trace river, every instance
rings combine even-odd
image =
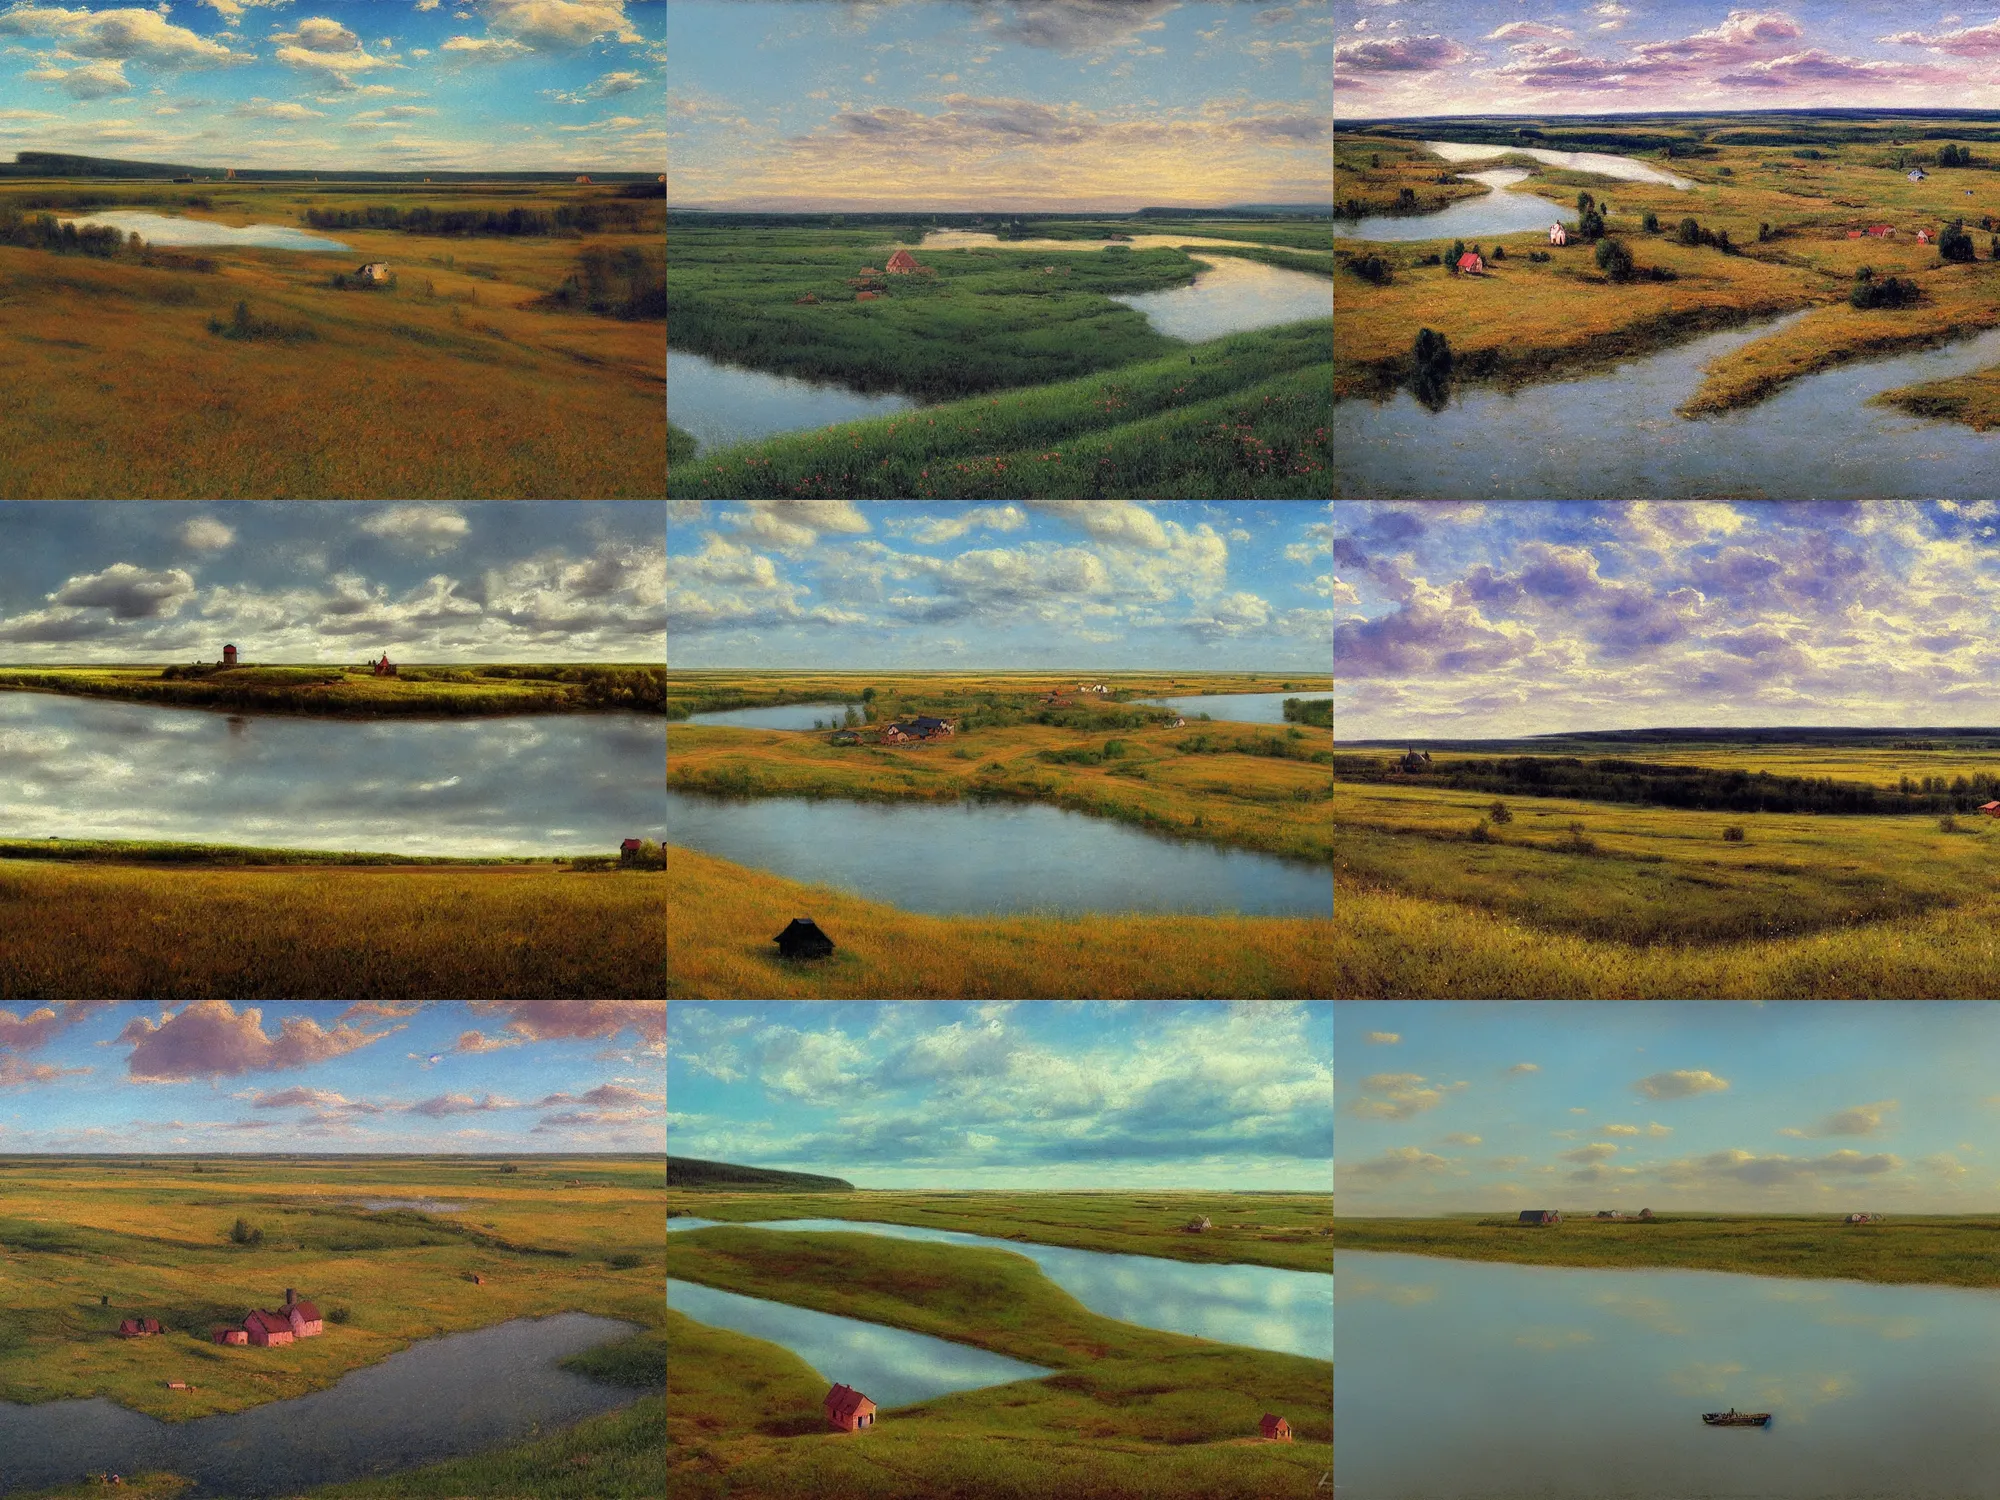
[[[857,1232],[909,1240],[1006,1250],[1032,1259],[1046,1277],[1093,1313],[1135,1325],[1207,1339],[1332,1361],[1334,1276],[1251,1264],[1204,1264],[1151,1256],[1101,1252],[914,1226],[839,1219],[764,1220],[733,1226],[773,1230]],[[716,1227],[713,1221],[676,1217],[668,1220],[669,1231]]]
[[[1282,705],[1289,698],[1307,700],[1331,696],[1331,683],[1324,687],[1274,693],[1194,695],[1130,700],[1138,703],[1168,707],[1192,721],[1200,714],[1207,713],[1214,720],[1267,724],[1284,724]]]
[[[705,451],[750,442],[778,434],[913,410],[918,403],[908,396],[892,393],[865,393],[837,383],[774,374],[724,363],[669,347],[667,358],[668,416],[697,439]]]
[[[1658,184],[1684,191],[1696,185],[1691,181],[1628,156],[1605,153],[1569,151],[1543,148],[1436,141],[1425,141],[1423,146],[1446,160],[1454,163],[1493,158],[1510,154],[1525,155],[1549,165],[1619,180]]]
[[[538,1319],[518,1319],[484,1329],[426,1340],[306,1396],[181,1423],[165,1423],[100,1398],[27,1405],[0,1402],[0,1491],[77,1483],[90,1471],[166,1469],[195,1480],[183,1500],[290,1495],[308,1487],[387,1474],[513,1444],[632,1402],[637,1393],[557,1368],[557,1361],[636,1331],[628,1323],[578,1312]],[[233,1348],[221,1352],[225,1358],[295,1363],[292,1351]],[[200,1366],[190,1360],[188,1373],[199,1384]],[[334,1324],[325,1337],[339,1338],[343,1330]]]
[[[950,1393],[1039,1378],[1055,1372],[972,1346],[905,1330],[734,1293],[669,1278],[666,1305],[697,1321],[779,1344],[797,1354],[825,1380],[859,1389],[884,1411]]]
[[[1234,912],[1246,915],[1331,916],[1332,880],[1329,866],[1150,834],[1129,825],[1041,804],[1012,801],[905,804],[795,798],[716,798],[668,790],[665,798],[669,840],[796,881],[833,884],[906,910],[930,913]]]
[[[1335,224],[1340,237],[1380,242],[1406,242],[1499,235],[1546,228],[1558,220],[1573,225],[1579,220],[1575,208],[1535,194],[1511,190],[1532,174],[1516,167],[1456,174],[1492,189],[1483,196],[1458,200],[1439,210],[1422,215],[1372,215]],[[1424,146],[1451,162],[1463,162],[1520,153],[1549,164],[1621,180],[1659,184],[1686,191],[1693,183],[1631,158],[1607,154],[1425,141]]]
[[[1666,1270],[1597,1270],[1499,1264],[1395,1254],[1340,1252],[1336,1267],[1342,1371],[1336,1394],[1342,1496],[1362,1500],[1439,1496],[1550,1500],[1856,1500],[2000,1497],[2000,1426],[1993,1420],[1993,1392],[2000,1387],[2000,1292]],[[1700,1414],[1730,1408],[1773,1413],[1767,1429],[1709,1429]]]
[[[1973,371],[2000,362],[2000,328],[1944,346],[1843,366],[1798,380],[1755,406],[1689,421],[1674,410],[1694,393],[1707,362],[1771,332],[1779,323],[1712,334],[1570,380],[1506,391],[1486,386],[1462,387],[1442,411],[1431,412],[1402,390],[1385,402],[1345,399],[1334,407],[1334,491],[1347,498],[1608,498],[1691,497],[1872,499],[2000,496],[2000,430],[1985,433],[1868,404],[1870,396],[1904,385]]]
[[[845,711],[851,706],[859,716],[865,706],[860,703],[831,703],[822,702],[696,713],[683,722],[688,724],[776,730],[811,731],[815,721],[844,720]]]
[[[663,840],[664,719],[628,713],[518,716],[454,720],[330,719],[235,714],[20,691],[0,691],[0,828],[12,838],[137,839],[434,855],[540,855],[614,852],[626,836]]]
[[[1198,342],[1238,332],[1332,316],[1333,299],[1332,279],[1231,257],[1214,256],[1191,285],[1146,293],[1110,294],[1110,299],[1143,312],[1156,332],[1175,338]]]
[[[257,248],[271,248],[310,252],[348,251],[352,247],[342,242],[286,226],[258,224],[234,227],[200,219],[132,210],[115,210],[81,215],[64,221],[82,226],[110,226],[128,234],[137,233],[151,245]]]

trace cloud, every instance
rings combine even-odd
[[[18,3],[0,14],[0,35],[38,36],[59,41],[64,54],[74,58],[141,63],[163,71],[226,66],[255,60],[253,53],[238,53],[188,29],[170,24],[160,12],[150,9],[122,8],[95,10]]]
[[[182,523],[175,533],[183,546],[204,551],[217,551],[227,548],[233,543],[236,534],[234,528],[212,517],[196,516]]]
[[[865,516],[852,502],[819,500],[749,502],[730,518],[737,530],[745,531],[780,549],[794,551],[813,546],[822,533],[865,534],[873,529]]]
[[[351,1100],[335,1091],[295,1086],[284,1090],[257,1095],[251,1107],[258,1109],[310,1108],[318,1111],[367,1114],[379,1114],[383,1112],[381,1107],[368,1102]]]
[[[372,54],[367,51],[358,34],[338,21],[327,17],[305,17],[291,31],[274,31],[271,39],[279,44],[274,55],[278,61],[296,69],[324,73],[335,86],[350,86],[348,74],[396,65],[395,57],[387,53]]]
[[[1447,1085],[1430,1083],[1421,1075],[1409,1073],[1384,1073],[1370,1076],[1363,1081],[1364,1090],[1382,1097],[1372,1098],[1365,1094],[1349,1106],[1349,1113],[1362,1118],[1403,1119],[1434,1108],[1450,1093],[1466,1087],[1464,1082]]]
[[[955,540],[976,528],[1007,532],[1018,530],[1027,524],[1027,517],[1019,507],[1011,504],[1003,506],[974,506],[955,510],[949,517],[925,519],[910,532],[910,539],[921,545],[936,545]]]
[[[16,1054],[0,1055],[0,1088],[17,1087],[53,1082],[63,1077],[90,1073],[90,1068],[62,1068],[54,1065],[34,1063]]]
[[[611,1039],[630,1029],[648,1043],[664,1043],[666,1019],[664,1001],[624,1000],[546,1000],[538,1001],[469,1001],[474,1013],[506,1017],[507,1029],[529,1041],[589,1040]]]
[[[194,595],[193,577],[183,569],[148,570],[132,564],[117,563],[96,574],[74,575],[48,599],[56,605],[74,608],[103,608],[120,621],[174,616]]]
[[[242,117],[300,121],[311,119],[324,118],[324,113],[294,102],[270,102],[259,97],[237,107],[232,113]]]
[[[1372,1182],[1397,1181],[1416,1175],[1449,1170],[1450,1162],[1446,1159],[1411,1146],[1389,1149],[1379,1157],[1339,1169],[1349,1178]]]
[[[1717,76],[1715,84],[1741,88],[1803,89],[1843,84],[1905,85],[1959,82],[1959,75],[1948,69],[1925,64],[1908,64],[1837,56],[1815,47],[1784,56],[1750,63],[1735,71]]]
[[[470,533],[469,523],[462,512],[449,505],[407,504],[382,509],[370,508],[358,528],[365,533],[399,543],[414,551],[435,555],[456,547]]]
[[[1706,1070],[1678,1070],[1654,1074],[1636,1081],[1633,1086],[1636,1091],[1654,1100],[1670,1100],[1726,1090],[1729,1086],[1727,1081]]]
[[[477,38],[455,35],[442,43],[441,50],[468,60],[498,62],[530,54],[534,49],[512,38]]]
[[[1778,1131],[1780,1135],[1797,1138],[1819,1138],[1833,1136],[1869,1136],[1879,1132],[1887,1116],[1898,1109],[1898,1100],[1887,1100],[1869,1104],[1858,1105],[1831,1113],[1815,1125],[1804,1129],[1787,1127]]]
[[[1758,1187],[1786,1186],[1828,1178],[1846,1178],[1879,1175],[1901,1169],[1902,1159],[1890,1154],[1865,1155],[1851,1150],[1839,1150],[1819,1158],[1797,1158],[1781,1155],[1760,1156],[1740,1149],[1730,1149],[1668,1164],[1661,1169],[1662,1180],[1670,1185],[1697,1189],[1705,1185],[1727,1182]]]
[[[127,1060],[128,1074],[137,1080],[164,1081],[291,1069],[339,1057],[380,1040],[402,1027],[367,1032],[341,1023],[328,1031],[309,1018],[286,1017],[276,1039],[263,1033],[261,1010],[252,1007],[239,1013],[225,1000],[196,1001],[177,1012],[168,1012],[156,1023],[142,1016],[132,1020],[116,1039],[134,1046]]]
[[[462,1114],[508,1110],[523,1107],[519,1103],[488,1093],[477,1099],[467,1094],[447,1093],[407,1106],[406,1112],[436,1119]]]
[[[452,1050],[461,1053],[476,1053],[500,1050],[522,1045],[525,1038],[490,1038],[477,1030],[468,1030],[461,1033]]]
[[[1499,26],[1485,36],[1485,40],[1500,40],[1541,39],[1568,40],[1573,38],[1574,32],[1561,26],[1537,22],[1513,21]]]
[[[1443,1138],[1447,1143],[1469,1147],[1483,1144],[1483,1137],[1476,1134],[1458,1132],[1447,1134]]]
[[[1010,5],[989,7],[985,29],[997,38],[1034,49],[1070,53],[1107,49],[1132,41],[1145,32],[1161,28],[1164,15],[1176,7],[1180,0],[1016,0]]]
[[[1400,1033],[1379,1031],[1372,1031],[1366,1034],[1366,1040],[1373,1044],[1388,1045],[1400,1043],[1402,1039]]]
[[[1559,1154],[1559,1159],[1579,1163],[1594,1163],[1606,1161],[1615,1156],[1619,1149],[1615,1144],[1604,1142],[1587,1144],[1577,1149]]]
[[[1539,1072],[1541,1070],[1539,1065],[1529,1062],[1524,1062],[1512,1065],[1503,1071],[1509,1076],[1522,1076]]]
[[[1943,31],[1929,34],[1912,30],[1886,35],[1876,39],[1882,43],[1915,46],[1958,57],[1981,58],[2000,56],[2000,18],[1990,22],[1954,31]]]
[[[1336,45],[1334,56],[1336,67],[1366,73],[1426,72],[1433,71],[1464,61],[1472,54],[1461,44],[1443,35],[1432,34],[1352,40]]]
[[[605,1084],[578,1096],[562,1093],[551,1094],[536,1102],[534,1108],[545,1108],[560,1105],[586,1105],[610,1109],[624,1109],[643,1106],[663,1100],[663,1095],[645,1093],[615,1084]]]
[[[296,0],[200,0],[200,3],[217,11],[227,23],[233,26],[241,22],[245,9],[270,8],[292,4]],[[421,10],[426,8],[425,0],[419,0],[417,8]],[[428,0],[433,7],[439,0]]]
[[[57,84],[74,98],[82,100],[94,99],[131,91],[132,85],[123,73],[123,61],[107,60],[67,70],[51,65],[28,71],[23,76],[30,80]]]
[[[111,1002],[62,1002],[63,1009],[47,1004],[23,1015],[11,1010],[0,1010],[0,1047],[22,1052],[35,1050],[75,1024],[89,1012],[84,1008],[105,1005]]]
[[[485,19],[489,31],[518,44],[522,49],[546,52],[571,52],[603,38],[636,45],[644,40],[625,13],[625,0],[468,0]]]

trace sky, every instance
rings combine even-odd
[[[36,149],[214,167],[492,170],[664,170],[666,139],[658,105],[665,64],[665,0],[168,0],[146,7],[92,0],[0,0],[0,156]]]
[[[1779,1212],[1993,1213],[2000,1200],[2000,1007],[1979,1003],[1351,1003],[1338,1008],[1336,1052],[1340,1104],[1336,1160],[1341,1212],[1350,1216],[1517,1211],[1524,1208]]]
[[[673,0],[668,17],[669,205],[771,210],[867,209],[1124,211],[1142,207],[1331,202],[1331,63],[1336,23],[1327,0],[748,0]]]
[[[674,1003],[669,1009],[667,1124],[671,1154],[842,1177],[861,1188],[1219,1188],[1326,1191],[1333,1145],[1332,1002],[891,1002]]]
[[[1992,108],[2000,104],[2000,20],[1988,12],[1901,0],[1833,0],[1742,9],[1714,0],[1602,0],[1564,5],[1528,0],[1336,0],[1335,92],[1341,117],[1427,116],[1493,112],[1570,114],[1660,110],[1698,111],[1819,107]]]
[[[1008,504],[810,501],[723,503],[668,501],[668,665],[844,670],[895,666],[929,670],[1049,668],[1326,671],[1332,614],[1321,602],[1331,595],[1332,504],[1315,502],[1238,503],[1093,501]]]
[[[1711,726],[1951,727],[2000,725],[2000,649],[1992,630],[2000,602],[2000,506],[1993,502],[1339,503],[1334,520],[1335,728],[1338,738],[1480,738],[1587,730]]]
[[[357,502],[231,502],[207,504],[57,501],[0,505],[0,664],[215,661],[233,643],[245,662],[358,662],[387,651],[395,662],[660,662],[664,653],[662,508],[651,502],[488,502],[446,505]]]
[[[663,1001],[281,1002],[240,1008],[223,999],[169,1004],[81,1001],[0,1005],[0,1153],[489,1153],[659,1152],[663,1147],[665,1019]]]

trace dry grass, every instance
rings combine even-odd
[[[282,998],[657,997],[663,995],[661,874],[649,872],[578,873],[547,867],[201,869],[0,861],[0,998]]]
[[[938,917],[910,913],[824,886],[808,886],[674,845],[668,852],[666,994],[672,998],[1330,998],[1333,923],[1330,919],[1196,916]],[[780,959],[772,939],[792,918],[809,911],[839,945],[832,959],[792,965]]]

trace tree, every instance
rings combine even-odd
[[[860,697],[864,703],[872,703],[876,696],[876,689],[872,686],[864,689]]]
[[[1593,208],[1595,201],[1593,195],[1587,191],[1578,193],[1577,202],[1577,207],[1580,213],[1587,213]]]
[[[1938,240],[1938,251],[1943,260],[1951,262],[1969,262],[1975,259],[1975,248],[1970,235],[1964,230],[1962,221],[1955,221],[1944,229]]]
[[[1497,262],[1504,260],[1506,256],[1505,246],[1497,243],[1490,259]]]
[[[1489,819],[1496,824],[1506,824],[1512,821],[1511,811],[1503,801],[1496,799],[1489,808]]]
[[[1432,410],[1441,410],[1447,401],[1453,365],[1453,356],[1446,336],[1425,327],[1419,333],[1413,345],[1414,374],[1412,389],[1417,399]]]
[[[1466,252],[1465,242],[1461,240],[1455,240],[1447,259],[1446,265],[1449,273],[1454,275],[1458,274],[1458,267],[1460,259]]]
[[[1734,842],[1743,842],[1745,838],[1745,830],[1740,826],[1733,825],[1725,828],[1723,836],[1725,841]]]
[[[1758,242],[1761,243],[1768,241],[1771,237],[1771,225],[1767,222],[1761,222],[1759,226],[1758,238]]]
[[[852,728],[857,726],[862,722],[858,711],[852,704],[845,709],[844,722],[845,727]]]
[[[1657,233],[1659,229],[1659,220],[1656,212],[1649,209],[1644,212],[1642,220],[1642,229],[1648,233]]]
[[[1682,246],[1696,246],[1700,244],[1700,227],[1697,220],[1692,217],[1684,217],[1678,226],[1677,239]]]
[[[1604,218],[1594,206],[1584,210],[1580,216],[1578,228],[1578,235],[1586,241],[1594,241],[1602,238],[1606,231]]]
[[[1598,243],[1596,251],[1596,263],[1612,282],[1628,282],[1634,274],[1634,263],[1629,251],[1616,239],[1604,239]]]

